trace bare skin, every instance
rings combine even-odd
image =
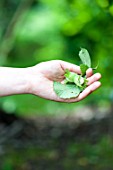
[[[58,60],[53,60],[51,61],[43,62],[34,66],[26,68],[14,68],[4,67],[0,67],[0,96],[5,96],[17,94],[32,94],[46,99],[55,101],[60,102],[77,102],[83,99],[89,95],[91,93],[100,87],[101,83],[99,81],[100,77],[101,79],[101,74],[99,73],[93,74],[92,69],[88,69],[86,75],[87,75],[88,85],[86,89],[76,98],[65,100],[58,97],[55,93],[53,89],[53,82],[56,81],[63,82],[64,78],[65,69],[69,69],[69,70],[78,74],[80,74],[80,67],[76,65],[64,61]]]

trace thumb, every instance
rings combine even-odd
[[[62,63],[60,63],[63,70],[64,70],[68,69],[69,71],[74,72],[78,74],[81,74],[80,67],[74,64],[68,62],[62,61],[60,62]]]

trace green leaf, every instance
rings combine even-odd
[[[80,75],[78,75],[74,77],[74,82],[77,86],[81,87],[82,85],[83,83],[84,85],[84,78]]]
[[[83,85],[85,80],[85,78],[80,75],[79,77],[79,81],[80,85]]]
[[[83,77],[86,73],[87,68],[88,70],[88,66],[84,64],[81,64],[80,67],[81,73]]]
[[[79,79],[79,75],[76,75],[74,78],[74,83],[78,86],[80,87],[81,85]]]
[[[85,77],[84,79],[84,83],[81,87],[81,91],[83,91],[87,86],[88,81]]]
[[[54,82],[54,90],[57,95],[61,98],[66,99],[75,98],[80,94],[81,90],[79,87],[74,84],[62,84],[59,82]]]
[[[90,69],[91,65],[91,61],[90,56],[87,50],[83,48],[82,47],[79,53],[79,56],[84,65],[87,65]]]
[[[75,72],[70,72],[70,71],[66,69],[66,73],[63,75],[65,76],[67,81],[70,82],[74,82],[74,78],[77,77],[78,79],[78,74],[74,73]]]
[[[81,87],[81,86],[84,82],[84,78],[82,77],[80,77],[82,76],[75,73],[71,72],[68,70],[64,71],[66,72],[64,76],[67,78],[64,80],[64,84],[69,83],[74,83],[78,86]]]

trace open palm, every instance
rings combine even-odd
[[[53,60],[51,61],[43,62],[35,66],[31,67],[31,75],[30,82],[31,84],[30,89],[30,93],[47,99],[56,101],[61,102],[76,102],[81,100],[88,96],[91,92],[95,91],[96,89],[100,87],[101,83],[98,81],[101,77],[100,73],[93,74],[92,69],[88,69],[86,73],[88,84],[87,88],[77,97],[72,99],[62,99],[58,97],[55,93],[53,89],[53,82],[56,81],[62,82],[64,79],[64,74],[66,69],[68,69],[68,70],[76,73],[78,74],[82,73],[80,71],[80,67],[76,65],[66,62],[59,60]]]

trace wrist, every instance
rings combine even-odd
[[[28,93],[29,89],[29,69],[27,68],[16,68],[4,67],[0,67],[0,96],[5,96],[9,95],[18,94]]]
[[[42,78],[43,76],[40,71],[39,68],[38,64],[35,66],[29,67],[25,69],[25,71],[27,74],[26,75],[26,79],[25,77],[26,81],[26,85],[25,92],[29,94],[33,94],[40,95],[40,90],[42,83]]]
[[[30,79],[31,75],[31,73],[30,68],[19,68],[17,72],[18,75],[16,76],[18,76],[16,90],[16,94],[26,94],[30,93],[31,82],[30,81],[31,77]]]

